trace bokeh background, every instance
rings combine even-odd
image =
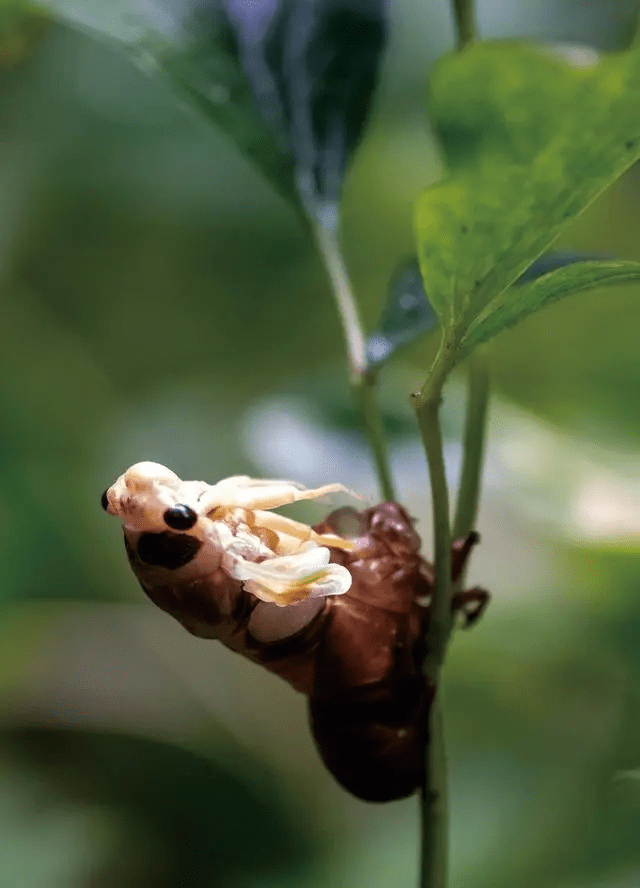
[[[147,601],[128,570],[118,527],[99,508],[100,493],[127,465],[142,458],[165,462],[186,478],[216,479],[236,472],[293,477],[310,484],[339,480],[375,499],[375,484],[346,384],[340,334],[323,271],[293,213],[225,137],[113,49],[61,25],[16,16],[0,6],[0,880],[1,888],[180,887],[284,888],[414,886],[417,872],[418,813],[415,799],[377,807],[353,800],[323,771],[307,729],[305,702],[287,686],[214,643],[195,639]],[[498,339],[493,350],[495,389],[480,528],[484,542],[475,556],[470,579],[492,589],[493,603],[479,627],[455,639],[446,674],[446,716],[451,770],[452,884],[469,887],[636,888],[640,883],[640,297],[637,286],[578,296],[543,312]],[[424,86],[431,63],[454,42],[446,2],[401,0],[392,5],[392,37],[367,134],[348,177],[344,206],[345,251],[368,330],[376,326],[392,271],[412,251],[412,202],[441,169],[424,108]],[[635,2],[532,1],[510,4],[489,0],[478,5],[482,36],[524,35],[615,51],[629,39]],[[429,541],[428,478],[406,396],[424,376],[426,349],[420,342],[395,359],[384,373],[382,394],[400,495]],[[567,233],[562,246],[640,259],[640,174],[634,168]],[[455,482],[464,391],[461,376],[449,386],[444,407],[448,467]],[[321,507],[308,506],[296,514],[318,519]]]

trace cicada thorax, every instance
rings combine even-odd
[[[395,503],[385,503],[361,514],[361,544],[354,553],[335,552],[334,557],[351,570],[353,582],[349,592],[329,602],[326,623],[316,658],[315,681],[310,701],[311,727],[323,761],[337,780],[354,795],[367,801],[386,801],[409,796],[423,781],[425,748],[428,738],[429,709],[435,692],[422,673],[432,580],[431,568],[419,555],[420,541],[405,510]],[[342,511],[329,516],[318,529],[337,532],[346,514]]]

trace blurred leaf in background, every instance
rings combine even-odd
[[[331,228],[335,225],[346,168],[360,137],[369,112],[381,53],[385,42],[386,18],[385,0],[270,0],[259,7],[249,7],[240,0],[227,0],[228,12],[238,34],[243,65],[259,107],[272,129],[288,147],[294,162],[298,192],[307,210]]]
[[[269,788],[264,773],[259,784],[246,778],[256,764],[236,751],[231,758],[219,748],[204,756],[172,744],[117,734],[42,727],[7,729],[0,736],[0,745],[6,760],[15,768],[14,781],[18,785],[20,773],[31,774],[31,805],[42,821],[50,820],[64,809],[90,812],[103,823],[93,842],[96,859],[83,876],[78,871],[67,884],[167,886],[187,883],[197,888],[235,884],[250,874],[257,884],[273,872],[283,875],[305,869],[313,853],[311,839],[300,820],[287,810],[275,783]],[[26,886],[25,871],[19,861],[13,874],[3,866],[3,879],[15,880],[10,884]],[[48,855],[42,854],[32,877],[46,883]]]
[[[19,5],[9,4],[8,8],[0,5],[0,71],[18,64],[29,55],[42,35],[48,22],[47,17],[32,10],[26,10]]]

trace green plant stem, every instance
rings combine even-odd
[[[353,392],[360,407],[365,431],[371,450],[382,495],[385,500],[394,500],[395,496],[390,469],[388,448],[381,415],[375,394],[376,375],[369,369],[366,348],[366,342],[358,310],[341,250],[336,229],[325,227],[312,218],[310,222],[316,244],[328,274],[342,326],[347,353],[349,377]]]
[[[416,411],[428,459],[433,509],[435,578],[427,640],[427,656],[423,665],[426,680],[438,689],[441,670],[452,628],[451,587],[451,539],[449,521],[449,506],[439,414],[440,394],[440,388],[436,394],[424,402]],[[430,712],[429,739],[425,752],[425,773],[421,801],[422,836],[420,888],[446,888],[446,877],[448,861],[447,783],[446,760],[444,745],[440,692],[437,690]]]
[[[358,399],[365,428],[372,452],[383,499],[387,501],[395,501],[395,495],[389,462],[389,454],[380,411],[379,411],[375,396],[376,374],[371,371],[362,377],[358,384],[353,386],[355,395]]]
[[[427,643],[428,654],[424,666],[425,675],[436,684],[445,656],[452,625],[451,600],[452,593],[451,574],[451,536],[449,510],[449,497],[445,469],[442,435],[439,416],[442,386],[446,372],[446,357],[448,350],[445,344],[437,359],[425,389],[416,398],[416,414],[426,453],[429,470],[432,504],[435,578]]]
[[[336,229],[325,227],[312,218],[311,223],[315,240],[332,286],[332,290],[341,322],[346,345],[350,380],[356,385],[367,372],[368,364],[366,350],[366,341],[345,263],[342,254]]]
[[[430,620],[426,642],[427,654],[423,667],[426,680],[436,688],[436,695],[430,711],[429,741],[425,750],[425,774],[421,797],[421,815],[422,823],[420,888],[446,888],[448,861],[447,771],[443,729],[443,716],[441,706],[440,675],[453,625],[451,601],[452,592],[451,573],[451,539],[448,490],[446,478],[442,435],[439,416],[442,388],[455,354],[455,334],[444,338],[438,356],[422,391],[414,395],[414,406],[428,461],[433,512],[435,577]]]
[[[465,537],[475,528],[478,509],[485,445],[490,383],[489,361],[487,353],[481,349],[469,361],[469,379],[463,449],[463,461],[453,529],[453,539]]]
[[[427,644],[428,655],[423,669],[429,680],[436,684],[445,655],[452,625],[451,604],[451,537],[449,521],[449,506],[439,414],[439,399],[426,401],[417,411],[418,422],[426,450],[430,477],[434,531],[434,557],[435,579]]]
[[[421,844],[422,848],[420,880],[420,888],[445,888],[447,883],[448,853],[447,768],[441,702],[441,694],[438,690],[431,706],[429,732],[430,738],[425,758],[425,779],[421,796]]]
[[[422,836],[421,888],[446,888],[448,852],[447,773],[440,685],[440,676],[453,626],[451,564],[451,535],[449,513],[449,503],[439,411],[444,382],[454,363],[459,339],[458,331],[453,327],[444,336],[434,364],[422,390],[414,395],[414,405],[428,461],[433,511],[435,576],[429,627],[426,642],[427,654],[424,665],[425,678],[437,689],[430,715],[429,742],[425,751],[425,779],[421,798]],[[466,536],[473,528],[477,514],[483,461],[489,391],[489,369],[487,354],[479,351],[470,364],[469,389],[465,429],[463,466],[454,526],[455,536]]]
[[[476,33],[474,7],[474,0],[453,0],[453,8],[457,34],[457,43],[458,49],[461,49],[475,40]]]

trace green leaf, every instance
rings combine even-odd
[[[181,0],[158,0],[146,3],[124,0],[36,0],[35,5],[77,28],[89,32],[117,46],[148,74],[164,79],[207,118],[226,131],[283,196],[299,206],[294,180],[293,161],[287,149],[270,129],[255,101],[251,87],[243,70],[233,26],[221,4],[214,2],[185,2]]]
[[[386,303],[378,326],[367,340],[367,354],[371,366],[380,366],[390,359],[396,351],[430,332],[437,326],[438,318],[425,292],[417,259],[413,258],[401,264],[391,280]],[[577,263],[596,260],[611,259],[610,255],[592,253],[581,251],[562,250],[545,254],[534,262],[514,284],[519,285],[528,283],[554,270]]]
[[[441,58],[434,69],[429,85],[429,107],[433,127],[439,138],[449,169],[477,168],[483,161],[504,161],[520,164],[528,164],[555,134],[560,116],[570,113],[574,92],[589,76],[589,70],[571,66],[558,54],[539,46],[500,41],[480,43],[465,51],[448,54]]]
[[[386,362],[398,349],[413,342],[422,335],[432,330],[437,325],[437,317],[424,291],[417,260],[411,259],[400,267],[391,280],[387,299],[379,325],[367,342],[367,353],[371,366],[379,366]]]
[[[459,347],[458,357],[461,361],[478,345],[489,340],[503,330],[514,325],[535,312],[569,295],[615,284],[640,283],[640,261],[599,261],[577,263],[551,271],[531,282],[508,290],[490,304],[482,315],[472,322]]]
[[[244,70],[252,85],[257,102],[265,117],[293,156],[298,190],[307,209],[325,225],[335,226],[345,170],[358,143],[367,117],[386,36],[386,0],[305,0],[261,0],[258,10],[244,0],[223,0],[238,36]]]
[[[559,250],[547,253],[534,261],[518,279],[516,284],[521,285],[531,282],[550,272],[576,263],[609,260],[617,258],[609,253],[599,253],[588,251]]]
[[[449,334],[458,344],[471,324],[551,245],[565,227],[640,156],[640,47],[604,59],[590,68],[579,69],[544,52],[512,44],[480,44],[446,59],[433,75],[435,127],[444,140],[443,146],[451,171],[448,177],[425,190],[417,205],[418,253],[425,289]]]
[[[324,224],[335,225],[345,170],[363,131],[386,37],[386,0],[359,0],[357,6],[347,0],[261,0],[260,4],[237,0],[159,0],[142,3],[132,0],[35,0],[35,5],[74,26],[93,33],[118,45],[148,74],[165,78],[204,115],[227,132],[277,189],[300,209],[300,202]],[[12,0],[13,6],[26,8],[27,4]]]

